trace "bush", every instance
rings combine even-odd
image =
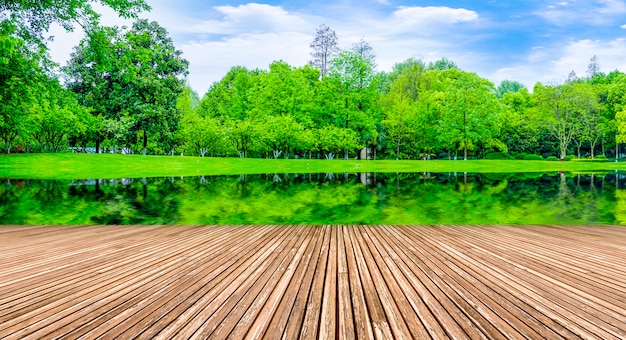
[[[558,158],[555,156],[550,156],[545,159],[548,161],[558,161]]]
[[[602,160],[608,160],[608,158],[604,155],[599,155],[595,157],[597,158],[595,159]]]
[[[567,161],[571,161],[575,159],[575,156],[573,155],[569,155],[565,157],[566,162]]]
[[[505,160],[514,159],[512,156],[507,153],[503,152],[489,152],[491,153],[487,153],[484,157],[484,159],[495,160]]]
[[[544,159],[541,155],[533,154],[524,154],[523,159],[524,160],[544,160]]]

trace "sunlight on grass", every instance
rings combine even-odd
[[[470,172],[474,173],[551,172],[561,171],[576,172],[626,170],[626,163],[602,162],[569,162],[490,160],[451,161],[445,160],[421,161],[404,161],[386,160],[382,161],[360,160],[310,160],[211,158],[167,156],[114,155],[108,154],[95,155],[90,154],[21,154],[0,156],[0,177],[7,178],[42,179],[127,178],[178,176],[219,175],[277,173],[332,173],[387,172]]]

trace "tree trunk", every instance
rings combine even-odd
[[[100,150],[100,140],[98,139],[96,139],[95,153],[97,154],[101,153],[99,152]]]
[[[605,152],[605,142],[603,138],[601,142],[602,155],[606,155]]]
[[[465,145],[464,148],[464,159],[466,162],[467,158],[467,150],[468,152],[467,147],[467,145]]]
[[[142,154],[145,156],[147,152],[147,133],[145,129],[143,132],[143,147]]]

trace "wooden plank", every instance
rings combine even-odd
[[[306,311],[302,325],[300,329],[300,333],[299,338],[304,339],[313,339],[318,338],[320,323],[322,304],[322,297],[329,253],[331,233],[331,227],[325,226],[324,238],[317,264],[310,291],[306,292],[308,296]]]
[[[353,228],[353,226],[342,226],[342,233],[344,241],[350,290],[351,300],[353,311],[353,320],[355,328],[355,334],[358,339],[374,339],[374,335],[372,327],[372,323],[367,308],[367,302],[365,296],[357,262],[357,255],[354,248],[359,246],[354,243],[350,235],[349,229]]]
[[[306,296],[305,292],[309,291],[312,280],[312,275],[315,271],[314,265],[315,265],[323,237],[323,228],[319,226],[311,227],[313,231],[312,239],[303,255],[303,260],[299,262],[298,266],[295,270],[292,280],[283,295],[269,324],[265,325],[267,331],[260,335],[266,339],[276,339],[280,338],[291,339],[296,338],[299,333],[299,329],[295,330],[289,328],[289,323],[296,325],[300,325],[304,314],[304,310],[306,302]]]
[[[523,226],[326,226],[151,226],[29,227],[9,226],[0,229],[0,339],[45,338],[131,338],[158,339],[181,338],[360,338],[587,338],[626,339],[626,226]]]

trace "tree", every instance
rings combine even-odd
[[[596,75],[600,73],[600,67],[597,56],[595,54],[590,60],[590,62],[587,69],[587,75],[589,79],[593,79]]]
[[[36,99],[38,91],[46,87],[39,84],[48,78],[40,67],[40,60],[39,55],[31,52],[22,44],[16,39],[10,39],[11,49],[0,49],[0,140],[4,145],[4,149],[9,154],[15,142],[20,136],[24,134],[24,127],[25,118],[29,109]]]
[[[329,74],[329,78],[336,81],[339,85],[340,101],[336,107],[335,126],[351,129],[356,132],[362,142],[369,144],[375,139],[377,133],[375,124],[376,116],[379,116],[376,105],[378,96],[377,92],[372,85],[372,80],[374,77],[374,63],[372,59],[363,57],[355,52],[344,50],[333,60],[333,64]]]
[[[251,121],[247,120],[240,121],[229,119],[223,124],[226,129],[226,135],[234,150],[236,150],[240,158],[246,158],[250,150],[254,148],[254,144],[258,136],[257,129]]]
[[[578,81],[578,78],[574,70],[572,70],[569,74],[567,78],[567,83],[573,83]]]
[[[525,86],[521,83],[517,81],[507,80],[503,80],[500,84],[496,90],[496,94],[498,98],[499,99],[500,99],[507,93],[516,93],[525,88]]]
[[[539,149],[540,131],[542,126],[541,122],[532,115],[532,96],[525,87],[518,92],[508,92],[499,100],[503,107],[502,116],[502,128],[501,133],[503,140],[507,145],[508,151],[512,152],[536,154],[540,153]]]
[[[77,93],[82,104],[93,108],[94,115],[104,115],[106,119],[118,119],[126,114],[131,117],[134,124],[130,133],[140,133],[142,137],[142,153],[146,154],[149,134],[156,137],[165,136],[173,136],[180,119],[180,114],[176,107],[178,97],[185,87],[183,77],[187,74],[188,62],[182,58],[182,52],[175,48],[165,29],[157,23],[144,20],[137,20],[131,29],[125,32],[117,28],[96,28],[76,48],[65,70],[69,77],[68,88]]]
[[[72,93],[60,87],[56,80],[50,79],[47,83],[46,89],[42,89],[38,94],[38,99],[30,108],[26,121],[28,134],[38,145],[43,152],[59,152],[61,148],[67,145],[68,138],[72,133],[79,134],[84,131],[86,118],[89,114],[86,108],[80,106]]]
[[[427,70],[438,70],[440,71],[452,69],[459,69],[456,63],[446,58],[442,58],[434,62],[429,62]]]
[[[356,43],[352,44],[351,48],[350,50],[362,58],[368,61],[372,65],[372,69],[375,69],[377,65],[375,61],[376,57],[372,46],[368,42],[361,38],[361,40]]]
[[[54,22],[69,31],[73,30],[74,24],[79,23],[83,28],[97,25],[100,16],[91,6],[95,3],[111,8],[123,18],[135,18],[139,12],[151,9],[144,0],[101,0],[97,1],[89,0],[55,1],[11,0],[1,0],[0,5],[0,21],[5,21],[16,27],[18,35],[27,42],[43,45],[44,35]]]
[[[612,109],[615,113],[615,121],[614,121],[616,144],[622,143],[626,143],[626,75],[622,74],[616,77],[616,78],[609,87],[608,94],[608,101]],[[616,154],[616,159],[620,156]]]
[[[502,108],[496,97],[493,84],[475,74],[455,69],[451,69],[443,71],[429,71],[429,90],[440,93],[443,97],[438,120],[437,133],[438,138],[442,145],[447,145],[449,149],[463,150],[465,161],[469,151],[473,151],[479,144],[494,146],[503,144],[495,140],[499,135],[501,123],[500,118]]]
[[[204,158],[205,155],[212,156],[217,156],[227,152],[227,144],[224,130],[217,119],[209,117],[201,117],[194,113],[185,115],[181,123],[182,127],[180,133],[184,142],[185,150],[190,154],[197,154]]]
[[[424,80],[425,66],[421,60],[409,59],[404,62],[395,65],[389,77],[392,81],[388,93],[382,96],[382,101],[384,116],[383,122],[387,138],[393,148],[393,153],[396,159],[407,158],[409,154],[414,154],[419,157],[418,149],[429,150],[435,145],[426,141],[428,137],[427,131],[435,131],[431,128],[434,123],[426,118],[434,111],[427,109],[430,104],[421,101],[424,88]],[[411,142],[414,147],[409,149]]]
[[[415,118],[415,109],[410,98],[400,92],[393,92],[384,97],[384,106],[385,118],[383,122],[388,140],[391,142],[396,160],[403,158],[403,148],[411,136],[412,129],[409,122]]]
[[[262,72],[258,70],[250,70],[241,66],[236,66],[231,68],[225,76],[220,81],[213,84],[202,98],[197,109],[200,116],[205,116],[227,118],[232,118],[238,120],[242,120],[247,119],[252,107],[251,101],[252,91],[256,85]]]
[[[565,158],[569,146],[580,134],[586,123],[582,118],[587,116],[589,111],[596,105],[596,98],[586,85],[577,83],[573,84],[566,84],[555,86],[545,86],[538,83],[535,87],[534,91],[535,105],[540,115],[542,122],[547,126],[549,131],[559,142],[560,158]]]
[[[310,64],[320,69],[320,75],[323,79],[328,73],[332,61],[339,50],[338,47],[338,40],[335,31],[323,24],[316,31],[316,36],[314,40],[309,46],[314,50],[311,54],[313,58]]]

